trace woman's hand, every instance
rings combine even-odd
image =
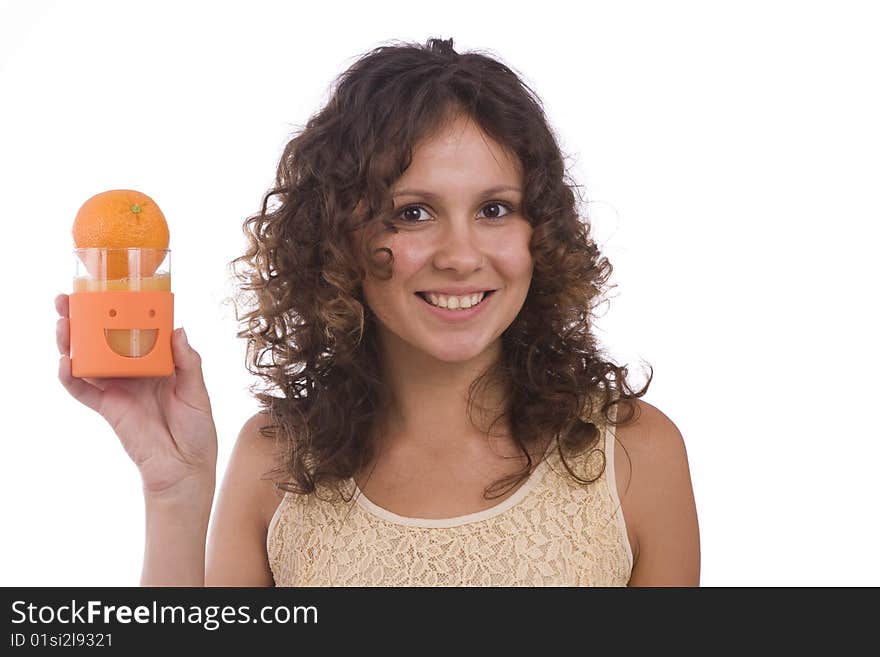
[[[209,487],[212,494],[215,478],[217,454],[217,436],[208,393],[204,382],[200,355],[186,343],[182,330],[172,333],[172,349],[175,371],[170,377],[128,378],[78,378],[71,375],[69,309],[68,294],[61,294],[55,298],[55,307],[60,316],[56,329],[56,340],[60,354],[58,378],[70,395],[105,418],[140,471],[145,495],[160,497],[185,497]]]

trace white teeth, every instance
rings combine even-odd
[[[478,304],[482,300],[486,293],[482,292],[460,297],[455,296],[439,295],[428,292],[425,295],[431,304],[437,306],[453,310],[461,308],[466,309]]]

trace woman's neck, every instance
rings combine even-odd
[[[377,439],[389,448],[398,448],[403,441],[407,447],[440,457],[458,458],[486,445],[486,434],[492,421],[503,412],[503,395],[497,382],[487,381],[474,388],[475,400],[471,410],[472,417],[468,417],[468,395],[471,385],[500,355],[500,343],[496,347],[467,362],[453,363],[439,361],[422,352],[403,349],[387,351],[383,360],[383,374],[387,387],[382,426]],[[509,435],[506,417],[502,417],[492,428],[492,437],[503,437]]]

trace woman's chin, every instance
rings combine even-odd
[[[431,343],[418,345],[418,348],[428,357],[440,362],[450,364],[471,362],[484,357],[491,344],[480,342],[476,345],[473,340],[469,340],[464,344],[456,344],[454,340],[447,339],[444,344]]]

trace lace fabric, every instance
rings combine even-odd
[[[524,484],[500,504],[480,512],[447,519],[426,519],[401,517],[370,502],[358,489],[353,479],[347,482],[356,498],[347,503],[322,501],[311,495],[285,494],[270,523],[267,538],[268,560],[277,586],[627,586],[632,570],[633,558],[614,478],[614,426],[600,424],[600,442],[607,461],[600,477],[587,486],[571,479],[553,445]],[[573,456],[565,455],[569,465],[579,476],[592,479],[603,464],[599,449],[590,449]]]

